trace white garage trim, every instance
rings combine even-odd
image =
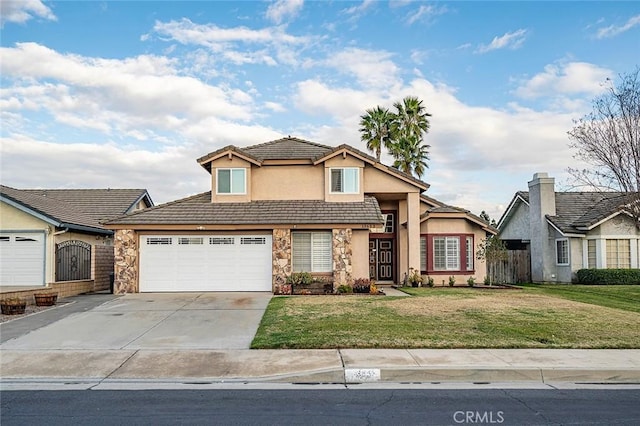
[[[26,231],[0,231],[0,285],[5,286],[41,286],[45,285],[45,235],[44,231],[24,230]]]
[[[198,234],[196,235],[140,235],[139,292],[179,292],[202,291],[272,291],[272,235],[210,235]]]

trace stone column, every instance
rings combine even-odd
[[[290,289],[286,285],[286,278],[292,274],[291,247],[292,242],[291,237],[291,230],[284,228],[278,228],[273,230],[272,265],[272,291],[276,294],[290,294]]]
[[[332,229],[332,235],[333,273],[334,287],[346,284],[347,285],[353,286],[352,265],[352,229],[347,228],[343,229]]]
[[[114,272],[115,276],[114,287],[114,294],[139,293],[138,270],[138,242],[137,233],[133,230],[117,230],[115,235],[114,244],[115,254],[114,259],[115,265]]]

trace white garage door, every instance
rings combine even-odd
[[[140,237],[140,292],[218,291],[271,291],[272,255],[271,235],[145,235]]]
[[[0,233],[0,285],[7,286],[40,286],[44,285],[44,258],[45,254],[43,233]]]

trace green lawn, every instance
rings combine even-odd
[[[414,297],[366,296],[317,296],[273,297],[252,344],[252,348],[640,348],[640,313],[637,305],[640,298],[639,287],[615,286],[600,287],[590,286],[585,289],[590,294],[577,294],[580,286],[527,286],[521,290],[483,290],[467,288],[425,288],[407,289]],[[625,287],[630,294],[626,298]]]
[[[523,286],[526,290],[552,296],[560,297],[571,300],[640,313],[640,285],[612,285],[608,286],[588,285],[549,285],[527,284]]]

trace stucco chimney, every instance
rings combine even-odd
[[[539,172],[534,174],[533,179],[528,182],[529,190],[529,204],[531,263],[532,280],[535,282],[542,282],[555,281],[555,277],[553,277],[555,262],[555,240],[552,235],[546,220],[546,215],[555,216],[556,212],[555,197],[555,179],[551,177],[546,173]]]

